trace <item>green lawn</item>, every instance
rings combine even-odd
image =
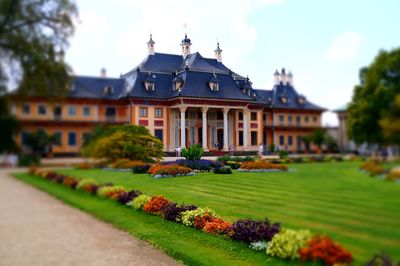
[[[343,162],[339,163],[290,164],[290,171],[283,173],[236,173],[232,175],[198,174],[193,177],[184,177],[165,179],[155,179],[146,174],[136,174],[96,170],[61,170],[75,177],[96,179],[100,182],[111,182],[130,188],[138,189],[150,195],[162,194],[171,200],[210,207],[227,220],[233,221],[239,218],[255,218],[260,219],[267,217],[274,221],[281,221],[285,227],[310,229],[314,232],[327,234],[342,244],[353,253],[357,264],[362,264],[375,253],[384,251],[400,261],[400,185],[370,177],[358,171],[359,162]],[[221,265],[221,256],[226,256],[225,263],[230,264],[234,260],[236,264],[265,264],[268,257],[245,248],[239,252],[234,250],[245,245],[227,240],[211,237],[177,224],[166,222],[160,218],[147,215],[122,207],[116,206],[116,203],[93,198],[80,192],[75,192],[55,184],[46,184],[44,189],[52,192],[56,189],[65,196],[55,195],[75,206],[90,212],[99,217],[150,241],[164,249],[173,256],[189,264],[213,264],[211,256]],[[116,211],[112,218],[100,213],[104,210],[84,205],[84,201],[99,202]],[[119,220],[119,212],[133,216],[121,224],[113,220]],[[168,240],[163,241],[157,235],[152,238],[147,235],[147,230],[159,235],[163,234],[168,235]],[[294,263],[272,260],[268,265],[297,265]],[[130,227],[128,221],[135,225],[139,221],[150,220],[148,225]],[[27,175],[19,175],[25,180],[31,182]],[[179,249],[180,245],[184,246],[189,245],[184,249]],[[170,237],[178,234],[182,237]],[[37,180],[39,183],[48,181]]]

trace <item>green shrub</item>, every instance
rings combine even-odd
[[[280,258],[289,259],[294,259],[299,258],[299,252],[300,248],[306,246],[308,240],[311,239],[312,235],[308,230],[299,230],[283,229],[277,234],[276,234],[268,244],[266,252],[268,255],[275,256]]]
[[[193,226],[194,224],[195,218],[198,216],[202,216],[206,214],[207,214],[213,217],[214,218],[219,218],[219,216],[212,210],[208,208],[196,208],[198,209],[186,211],[181,213],[181,216],[179,220],[183,224],[187,226]]]
[[[146,164],[140,166],[136,166],[132,167],[132,173],[137,173],[135,174],[142,173],[148,173],[146,172],[150,169],[150,165]]]
[[[182,156],[186,158],[188,160],[200,160],[204,152],[202,147],[200,145],[196,144],[189,147],[188,149],[184,148],[182,150]]]
[[[18,166],[29,166],[40,165],[41,160],[39,156],[31,155],[20,155],[19,158],[18,162]]]
[[[268,148],[268,150],[272,153],[276,152],[275,151],[275,145],[274,144],[270,144]]]
[[[143,209],[144,205],[148,203],[151,199],[151,197],[147,195],[143,194],[142,194],[138,196],[133,200],[126,205],[133,207],[134,209],[141,210]]]
[[[227,166],[222,166],[224,167],[219,167],[214,169],[213,173],[216,174],[232,174],[232,170],[231,168]]]
[[[230,167],[231,169],[235,169],[235,170],[240,168],[241,164],[239,162],[231,161],[227,161],[225,164],[225,165]]]
[[[278,154],[281,160],[282,159],[286,158],[289,154],[286,150],[285,150],[280,150],[278,153]]]

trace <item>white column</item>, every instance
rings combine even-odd
[[[229,108],[224,108],[223,111],[223,117],[224,133],[223,137],[224,145],[223,147],[224,151],[228,151],[228,145],[229,147],[228,140],[228,116]]]
[[[203,150],[208,150],[207,143],[207,115],[208,107],[202,107],[202,144]]]
[[[243,111],[243,147],[246,148],[248,147],[248,136],[247,138],[248,130],[248,118],[249,110],[245,109]]]
[[[185,132],[186,134],[185,128],[186,130],[185,121],[185,113],[187,108],[186,106],[182,106],[180,107],[181,117],[181,143],[180,143],[182,148],[185,147],[186,141],[186,137]]]

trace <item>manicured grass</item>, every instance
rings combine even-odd
[[[111,182],[130,188],[138,189],[150,195],[162,194],[170,200],[212,208],[224,218],[231,221],[241,218],[254,218],[261,219],[267,217],[274,221],[281,221],[285,227],[309,229],[313,232],[327,234],[340,243],[354,255],[357,265],[363,264],[376,253],[383,251],[400,261],[400,185],[370,177],[358,171],[359,162],[342,162],[335,163],[289,164],[290,172],[272,173],[236,173],[232,175],[198,174],[193,177],[184,177],[165,179],[155,179],[146,174],[136,174],[96,170],[62,170],[61,172],[82,178],[94,178],[101,182]],[[210,264],[210,261],[201,261],[201,253],[210,260],[215,255],[211,251],[216,252],[215,258],[219,265],[223,262],[228,264],[233,255],[243,254],[243,261],[253,264],[265,264],[268,257],[249,250],[244,245],[227,240],[205,236],[181,225],[170,224],[157,217],[146,218],[141,213],[118,206],[112,202],[107,204],[114,209],[122,209],[134,216],[127,221],[136,221],[136,217],[143,219],[157,219],[152,223],[143,225],[142,232],[130,231],[149,240],[167,250],[167,252],[189,264],[195,263]],[[181,237],[165,240],[150,238],[146,235],[147,226],[155,226],[151,230],[159,231],[155,238],[162,233],[172,234],[184,232]],[[64,195],[67,202],[78,195],[82,197],[91,197],[78,192],[74,192],[62,187],[60,190],[65,190],[73,196]],[[296,263],[276,260],[269,265],[296,265]],[[177,248],[181,242],[189,241],[190,247],[181,249]],[[93,213],[91,209],[76,203],[72,205]],[[121,227],[116,221],[116,215],[105,219]],[[95,210],[95,215],[103,219],[102,209]],[[243,247],[243,250],[229,252],[230,248]],[[204,242],[195,242],[197,237],[205,238]],[[226,258],[219,257],[224,253]],[[174,230],[169,233],[164,230]]]
[[[114,201],[93,196],[85,192],[71,189],[62,185],[50,182],[46,180],[26,174],[14,174],[17,178],[38,188],[63,201],[68,204],[80,209],[91,214],[98,219],[108,222],[119,228],[128,232],[134,236],[147,240],[151,244],[157,247],[176,259],[188,265],[275,265],[279,266],[288,265],[297,265],[297,262],[288,262],[269,257],[263,252],[257,252],[250,249],[243,243],[219,237],[215,237],[184,225],[164,220],[160,217],[150,215],[141,211],[137,211],[127,206],[123,206]]]

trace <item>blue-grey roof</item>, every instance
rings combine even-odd
[[[129,98],[162,99],[166,100],[178,97],[186,97],[216,99],[238,100],[261,104],[270,107],[286,109],[299,109],[325,111],[325,109],[307,100],[305,96],[299,94],[292,85],[280,83],[269,90],[254,89],[249,79],[237,74],[215,59],[208,58],[204,58],[198,53],[191,54],[185,59],[182,55],[177,55],[158,53],[152,55],[148,55],[137,67],[118,78],[111,78],[91,77],[77,76],[74,82],[74,90],[71,91],[70,97],[85,98],[116,99]],[[211,90],[209,86],[209,81],[218,82],[220,90],[216,91]],[[145,82],[154,82],[155,90],[146,90]],[[184,85],[178,90],[174,89],[174,82],[178,80],[182,81]],[[109,94],[105,93],[104,87],[113,87],[113,93]]]
[[[288,84],[283,84],[282,82],[274,86],[272,90],[273,106],[274,108],[291,109],[296,109],[315,110],[322,111],[327,110],[307,100],[305,96],[298,93],[292,85]],[[286,97],[286,101],[282,100]]]
[[[124,89],[125,79],[117,78],[87,77],[89,76],[78,76],[74,79],[71,91],[69,93],[69,97],[78,98],[85,98],[108,99],[119,99]],[[112,93],[105,93],[105,87],[112,87]]]

